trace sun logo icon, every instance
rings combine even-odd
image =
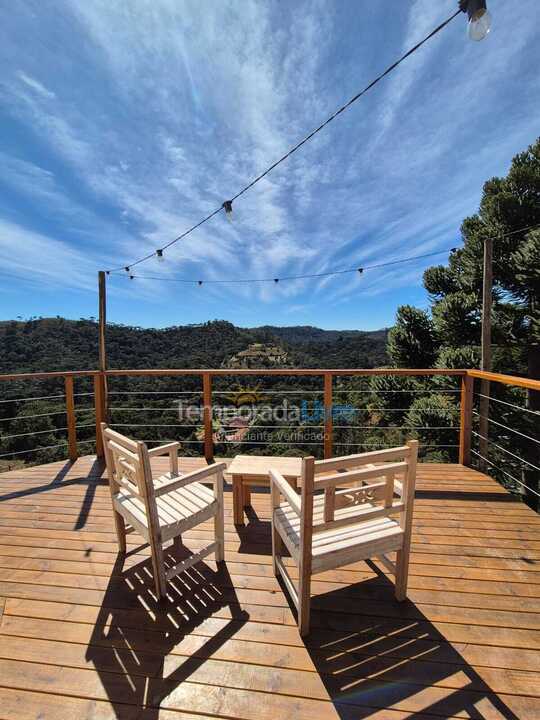
[[[230,393],[226,397],[230,402],[238,407],[242,405],[250,405],[258,403],[263,399],[260,390],[260,384],[254,387],[243,387],[240,385]]]

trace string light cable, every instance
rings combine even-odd
[[[459,15],[466,11],[466,3],[435,28],[419,42],[407,51],[366,86],[352,97],[317,127],[291,148],[282,156],[242,188],[238,192],[192,226],[169,242],[153,252],[126,265],[109,269],[104,272],[108,274],[121,270],[125,271],[129,276],[133,267],[155,257],[162,260],[164,251],[186,237],[218,214],[223,211],[228,219],[232,218],[233,203],[244,194],[290,157],[355,103],[431,39],[443,30]]]
[[[448,249],[410,256],[394,260],[368,265],[332,270],[324,272],[276,277],[254,278],[193,279],[188,279],[154,275],[138,275],[133,274],[127,275],[123,273],[111,271],[111,276],[127,278],[131,280],[140,279],[198,285],[211,284],[242,284],[271,283],[278,284],[279,282],[321,278],[354,273],[362,275],[364,271],[382,268],[445,254],[456,251],[456,246]],[[497,240],[530,230],[540,228],[540,224],[523,227],[513,231],[495,236],[488,239]]]

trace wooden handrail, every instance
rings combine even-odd
[[[99,370],[87,370],[85,371],[59,371],[47,372],[25,373],[0,375],[0,381],[12,381],[57,378],[94,376],[99,374]]]
[[[260,375],[277,376],[323,376],[328,373],[334,376],[370,376],[379,375],[412,376],[417,375],[434,376],[438,375],[457,376],[464,376],[468,370],[458,369],[414,369],[392,368],[356,369],[300,369],[296,368],[270,369],[263,368],[257,369],[252,368],[232,369],[215,368],[217,369],[155,369],[109,370],[105,371],[105,376],[172,376],[203,375],[208,372],[211,376],[255,376]]]
[[[533,390],[540,391],[540,380],[538,380],[522,377],[484,371],[471,369],[466,371],[467,375],[472,378],[476,378],[500,383],[506,385],[515,386]]]
[[[351,369],[301,369],[295,368],[271,369],[254,369],[250,368],[234,369],[215,368],[217,369],[130,369],[108,370],[103,373],[107,376],[180,376],[201,375],[208,373],[212,376],[273,375],[286,376],[324,376],[328,374],[335,376],[372,376],[377,375],[410,376],[435,376],[439,375],[456,376],[467,376],[540,391],[540,380],[472,369],[415,369],[393,368]],[[6,374],[0,374],[0,381],[20,381],[38,379],[47,379],[71,377],[89,377],[99,375],[100,370],[84,370],[80,371],[60,371]]]

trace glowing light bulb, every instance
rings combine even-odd
[[[482,41],[489,33],[491,28],[492,20],[490,13],[486,8],[480,8],[470,17],[468,24],[468,35],[471,40],[476,41]]]
[[[156,254],[158,262],[163,263],[165,259],[163,254],[163,250],[162,249],[158,249],[156,252]]]

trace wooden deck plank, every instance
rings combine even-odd
[[[304,643],[297,633],[295,617],[271,569],[268,494],[253,491],[247,526],[239,530],[233,525],[231,496],[226,492],[226,570],[219,570],[211,560],[172,582],[168,606],[161,607],[153,599],[147,552],[135,535],[128,536],[129,557],[120,566],[102,467],[90,455],[71,465],[62,462],[0,474],[0,718],[165,718],[224,717],[242,720],[284,717],[311,718],[390,718],[540,718],[540,519],[490,478],[463,466],[420,465],[408,602],[398,605],[381,567],[361,562],[313,578],[313,631]],[[205,523],[182,538],[192,548],[202,547],[211,535],[211,526]],[[200,458],[181,458],[182,470],[196,469],[205,463]],[[166,460],[156,459],[156,471],[165,470]],[[294,578],[297,570],[284,558]]]
[[[479,593],[498,596],[540,598],[540,577],[535,573],[499,571],[478,571],[467,573],[468,569],[446,568],[452,573],[441,570],[441,566],[413,565],[409,578],[409,588],[418,590],[452,591],[462,593]],[[77,575],[86,575],[104,577],[121,576],[121,572],[114,567],[112,560],[99,562],[87,559],[82,552],[76,553],[77,560],[57,559],[70,552],[36,547],[32,548],[32,557],[28,557],[28,549],[15,547],[16,552],[7,546],[0,546],[0,568]],[[359,590],[350,584],[370,579],[374,586],[386,587],[387,580],[374,572],[360,572],[346,569],[342,571],[331,571],[317,576],[312,585],[312,592],[316,595],[342,589],[347,597],[356,597]],[[272,572],[270,564],[252,564],[241,562],[242,554],[231,554],[227,564],[235,586],[274,591],[280,587]],[[126,559],[125,567],[130,567],[142,561],[140,557],[133,556]],[[298,576],[298,570],[292,565],[289,573],[295,580]],[[215,562],[208,560],[207,565],[215,570]]]

